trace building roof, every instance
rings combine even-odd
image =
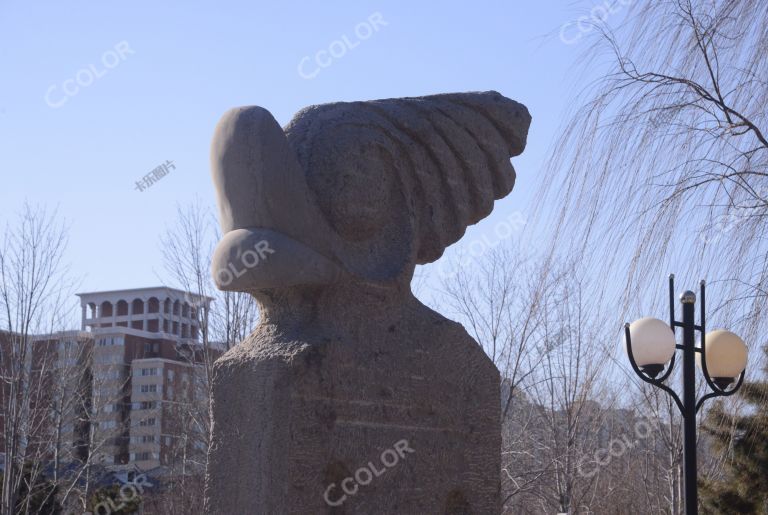
[[[212,297],[198,294],[166,286],[159,286],[136,288],[129,289],[109,290],[77,293],[76,295],[85,301],[84,297],[98,297],[122,295],[137,295],[144,294],[149,295],[159,293],[172,293],[181,296],[189,296],[196,299],[204,299],[210,301],[216,300]]]
[[[68,339],[88,339],[93,338],[94,333],[80,330],[63,330],[49,333],[43,333],[30,335],[30,339],[33,341],[48,341]]]

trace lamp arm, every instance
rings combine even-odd
[[[654,385],[668,393],[672,397],[676,404],[682,416],[685,417],[685,411],[684,406],[682,402],[676,393],[671,388],[663,384],[650,382]]]
[[[717,392],[711,392],[701,397],[697,403],[695,408],[695,412],[698,413],[699,410],[706,400],[716,397],[720,396],[721,395]]]
[[[745,374],[745,371],[742,371],[736,384],[732,389],[728,390],[719,389],[716,391],[711,392],[703,396],[696,404],[695,410],[697,413],[706,400],[716,397],[726,397],[735,394],[740,388],[742,386]]]
[[[705,287],[705,281],[702,280],[700,284],[700,296],[701,318],[700,323],[701,345],[699,349],[695,349],[701,354],[701,368],[707,384],[717,395],[705,396],[697,405],[697,409],[708,398],[723,394],[726,391],[717,386],[712,380],[707,368],[706,353],[706,338],[705,313],[706,292]]]
[[[674,335],[676,326],[675,315],[675,311],[674,288],[674,274],[670,274],[669,279],[669,293],[670,315],[670,327]]]
[[[685,412],[683,404],[677,394],[669,387],[662,383],[671,373],[674,362],[674,354],[667,370],[661,379],[653,379],[644,374],[635,361],[632,351],[630,331],[628,322],[625,326],[625,335],[626,349],[630,363],[635,373],[642,380],[665,391],[672,397],[680,411],[684,417]]]

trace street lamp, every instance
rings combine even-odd
[[[696,515],[698,511],[697,490],[696,435],[696,413],[708,398],[733,395],[742,386],[747,358],[747,347],[737,335],[725,330],[716,330],[706,333],[705,318],[705,281],[700,282],[700,325],[695,324],[695,311],[696,295],[690,291],[685,292],[679,297],[682,304],[682,322],[675,320],[674,293],[674,275],[669,276],[670,324],[654,318],[643,318],[625,326],[624,338],[627,355],[634,371],[642,380],[664,390],[673,398],[683,417],[684,431],[684,473],[685,515]],[[682,350],[683,372],[683,400],[665,383],[673,370],[676,349]],[[696,401],[695,369],[697,361],[711,391]],[[682,345],[676,343],[675,330],[678,326],[683,329]],[[695,331],[701,334],[701,345],[696,347]]]

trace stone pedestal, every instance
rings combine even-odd
[[[314,319],[314,336],[308,337],[303,321],[267,321],[245,341],[216,362],[213,399],[214,433],[209,465],[207,514],[494,514],[500,511],[500,421],[499,374],[494,365],[462,328],[410,298],[398,306],[376,311],[376,298],[368,297],[364,303],[358,296],[354,316],[345,319],[360,320],[332,329]],[[359,304],[369,304],[373,310],[363,319]]]

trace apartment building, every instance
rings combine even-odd
[[[217,349],[203,346],[201,342],[201,324],[207,320],[209,306],[212,299],[167,287],[154,287],[137,289],[79,293],[82,311],[81,329],[93,337],[91,441],[94,460],[113,470],[135,469],[152,470],[172,464],[178,454],[198,450],[203,452],[203,434],[195,435],[201,429],[195,419],[207,411],[207,393],[204,387],[204,353],[209,353],[209,359],[215,359],[221,352]]]
[[[31,448],[28,452],[40,459],[57,460],[61,462],[86,459],[88,455],[88,422],[91,399],[91,382],[90,363],[93,347],[92,334],[80,331],[64,331],[46,335],[32,336],[30,345],[29,390],[30,427],[36,430],[29,434],[28,444]]]
[[[89,333],[78,331],[65,331],[44,335],[30,335],[25,337],[19,334],[0,332],[0,369],[2,377],[2,387],[0,391],[0,441],[4,452],[6,437],[16,438],[19,446],[17,451],[26,456],[27,460],[64,463],[87,458],[88,426],[87,422],[90,405],[90,357],[93,341]],[[0,454],[0,468],[4,468],[5,452]]]

